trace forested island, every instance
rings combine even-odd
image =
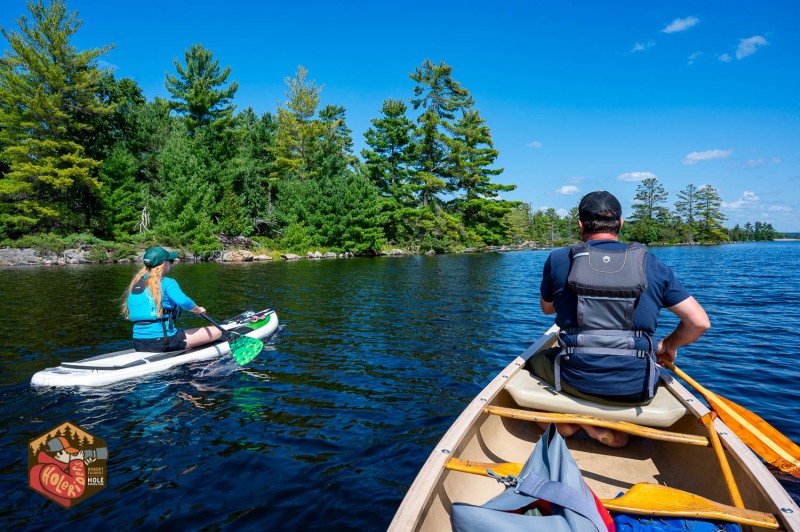
[[[238,86],[229,67],[221,67],[213,52],[198,44],[189,47],[164,80],[170,97],[148,100],[137,83],[98,66],[98,60],[114,46],[79,51],[71,43],[82,22],[63,0],[31,0],[16,29],[1,28],[8,45],[0,65],[0,246],[58,251],[75,246],[93,246],[97,260],[129,258],[152,244],[171,246],[200,259],[217,257],[228,237],[241,237],[254,252],[269,255],[315,251],[374,255],[396,247],[412,252],[450,252],[530,241],[545,248],[577,240],[577,205],[562,217],[554,209],[535,211],[529,203],[502,199],[515,185],[496,182],[503,170],[494,164],[498,156],[488,125],[468,89],[460,85],[448,64],[426,60],[407,76],[415,83],[407,101],[386,99],[364,135],[366,148],[355,155],[345,107],[320,104],[322,88],[302,65],[286,80],[286,101],[274,111],[259,115],[250,108],[238,110],[234,102]],[[726,229],[719,194],[712,186],[688,185],[669,209],[667,192],[655,178],[641,182],[621,237],[646,243],[715,243],[748,240],[771,240],[780,235],[770,225],[759,222]]]

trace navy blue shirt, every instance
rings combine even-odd
[[[622,395],[637,387],[645,375],[645,361],[629,357],[606,355],[607,356],[573,357],[562,362],[561,378],[580,391],[594,395]],[[660,310],[664,307],[671,307],[687,299],[690,295],[677,279],[671,269],[648,252],[646,262],[648,288],[635,302],[633,324],[635,329],[654,334],[657,328]],[[563,329],[578,327],[577,314],[577,295],[572,291],[567,282],[571,263],[570,248],[562,248],[552,252],[545,262],[540,290],[542,299],[553,304],[556,310],[556,324]],[[590,240],[587,244],[602,249],[623,249],[627,244],[614,240]],[[646,338],[637,339],[637,349],[648,349],[649,343]],[[655,349],[659,340],[653,338]]]

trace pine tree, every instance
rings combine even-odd
[[[195,44],[185,51],[185,67],[175,58],[174,63],[178,76],[167,74],[165,86],[174,99],[170,102],[170,108],[185,118],[188,130],[192,134],[200,127],[216,124],[219,131],[229,127],[235,107],[232,102],[239,85],[235,80],[226,86],[227,80],[231,72],[230,66],[220,71],[219,61],[213,58],[213,53],[199,44]]]
[[[682,190],[677,193],[678,200],[675,204],[676,211],[683,225],[685,234],[688,242],[693,242],[695,237],[695,228],[698,205],[698,189],[693,184],[689,184]]]
[[[418,140],[415,144],[414,159],[416,170],[414,179],[420,204],[423,208],[432,202],[440,199],[439,194],[446,190],[452,175],[448,137],[455,116],[458,111],[471,108],[473,100],[468,91],[452,78],[452,68],[443,62],[436,66],[427,58],[409,77],[418,84],[413,88],[415,97],[411,102],[415,110],[421,109],[422,113],[417,120],[418,127],[416,133]]]
[[[633,210],[633,225],[632,229],[635,240],[646,243],[650,243],[659,239],[659,227],[668,222],[668,210],[661,205],[666,202],[668,195],[663,186],[658,182],[657,178],[645,178],[637,188],[637,193],[632,204]]]
[[[244,215],[250,219],[253,231],[258,234],[266,234],[277,229],[274,214],[275,187],[270,177],[270,172],[273,162],[273,153],[271,149],[274,145],[277,124],[269,112],[258,118],[250,107],[237,116],[237,138],[240,146],[233,167],[233,191],[238,195],[240,206]]]
[[[305,179],[315,177],[317,172],[311,160],[316,144],[323,133],[320,123],[315,117],[319,105],[322,86],[317,86],[314,80],[308,80],[308,71],[301,65],[294,77],[285,79],[287,99],[286,108],[278,108],[277,127],[274,147],[272,149],[275,162],[273,166],[271,179],[275,181],[294,178]]]
[[[76,12],[68,12],[64,0],[53,0],[47,7],[42,0],[30,0],[27,5],[32,20],[23,15],[17,21],[20,32],[0,28],[9,45],[0,64],[0,156],[8,165],[8,171],[0,180],[0,231],[14,237],[28,231],[53,230],[64,232],[84,230],[96,221],[99,209],[100,182],[96,176],[98,161],[87,156],[81,141],[90,129],[90,117],[109,112],[110,108],[96,97],[102,74],[96,67],[96,60],[113,46],[79,52],[70,42],[81,25]]]
[[[499,193],[516,189],[516,185],[504,185],[491,182],[492,177],[502,174],[503,170],[491,168],[499,152],[494,148],[489,128],[477,110],[464,110],[461,118],[452,125],[453,137],[450,143],[451,158],[453,162],[452,190],[460,193],[453,202],[456,213],[460,214],[465,228],[475,242],[469,242],[476,244],[483,243],[494,245],[501,243],[505,238],[506,229],[503,219],[511,210],[513,203],[499,199]]]
[[[414,125],[406,116],[407,108],[403,101],[389,99],[383,102],[381,118],[371,120],[372,126],[364,135],[369,148],[361,151],[364,158],[366,174],[381,194],[381,207],[385,217],[384,233],[387,239],[396,242],[407,239],[411,235],[408,223],[408,213],[413,212],[416,206],[415,194],[411,182],[410,151],[411,153]]]
[[[698,205],[697,217],[698,223],[698,233],[701,241],[708,242],[718,242],[727,241],[728,239],[722,222],[727,219],[720,209],[722,201],[717,190],[712,185],[706,185],[699,188],[697,193]]]

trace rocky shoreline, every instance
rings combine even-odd
[[[0,248],[0,267],[29,266],[62,266],[82,264],[113,263],[125,264],[136,263],[141,263],[144,250],[140,250],[134,259],[124,258],[116,261],[108,259],[93,260],[88,258],[93,250],[94,246],[82,246],[75,249],[68,249],[59,254],[52,252],[41,253],[34,249]],[[268,262],[274,259],[269,255],[257,255],[247,249],[233,249],[220,252],[214,256],[204,260],[214,262]],[[323,253],[317,252],[309,252],[304,256],[289,253],[281,254],[279,259],[288,261],[334,259],[353,258],[353,254],[348,252],[339,254],[329,252]],[[459,251],[459,253],[503,252],[540,249],[532,242],[526,242],[518,245],[483,248],[479,250],[472,248]],[[396,257],[419,254],[432,255],[437,252],[416,253],[400,249],[393,249],[388,252],[378,252],[376,256]],[[181,260],[193,262],[201,260],[190,256],[184,256]]]

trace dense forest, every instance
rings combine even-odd
[[[292,251],[325,250],[374,253],[389,247],[442,252],[530,241],[546,246],[578,239],[575,207],[564,217],[552,210],[534,211],[530,204],[502,199],[502,194],[517,187],[496,182],[503,170],[494,164],[498,156],[486,118],[482,117],[469,90],[457,82],[449,65],[426,60],[408,75],[414,85],[408,101],[387,99],[364,135],[365,149],[355,155],[345,107],[321,104],[322,89],[302,66],[286,81],[286,100],[272,113],[257,114],[250,108],[238,110],[234,102],[239,85],[231,79],[231,67],[221,67],[213,52],[200,45],[191,45],[164,80],[170,98],[148,100],[134,79],[116,79],[113,72],[98,67],[98,59],[114,47],[79,51],[70,43],[82,22],[63,0],[29,0],[28,13],[17,20],[18,29],[1,28],[8,45],[0,64],[0,240],[2,245],[56,248],[80,243],[102,245],[112,256],[154,243],[183,248],[202,258],[220,249],[219,235],[246,235],[262,249]],[[670,211],[667,192],[655,178],[639,184],[632,212],[623,228],[623,238],[647,243],[716,242],[731,240],[770,240],[777,235],[770,225],[758,222],[726,230],[719,196],[714,187],[687,185]]]

